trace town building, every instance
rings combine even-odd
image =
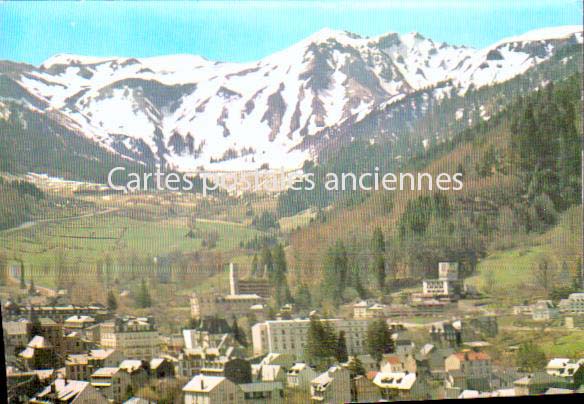
[[[125,401],[131,391],[131,379],[129,374],[124,370],[118,367],[107,367],[98,369],[90,376],[90,380],[91,386],[95,388],[109,400],[118,403]]]
[[[57,358],[53,345],[44,337],[36,335],[30,340],[25,349],[18,354],[24,363],[27,370],[41,369],[49,369],[53,368],[56,362]]]
[[[64,324],[64,328],[71,330],[82,330],[86,328],[95,324],[95,320],[93,317],[84,315],[74,315],[65,319]]]
[[[38,331],[38,335],[44,337],[53,348],[56,356],[57,364],[60,365],[63,363],[62,359],[64,351],[64,333],[62,324],[58,323],[52,319],[47,317],[35,318],[33,317],[32,323],[37,325]]]
[[[150,369],[150,376],[153,378],[160,379],[173,377],[175,374],[175,367],[173,362],[166,358],[155,358],[150,361],[149,365]]]
[[[269,353],[284,353],[293,354],[298,358],[302,358],[307,341],[310,323],[310,319],[292,319],[288,320],[271,320],[256,324],[252,326],[252,333],[253,351],[254,355],[261,355]],[[366,352],[365,342],[367,333],[368,320],[324,319],[320,321],[325,321],[331,325],[337,334],[344,330],[349,355],[358,355]]]
[[[292,367],[296,363],[296,359],[295,355],[291,354],[275,353],[269,353],[261,360],[260,364],[278,365],[282,367],[286,371]]]
[[[56,373],[53,369],[33,370],[19,370],[12,366],[6,366],[6,383],[8,403],[17,402],[21,401],[26,397],[31,397],[52,383],[55,379]]]
[[[584,314],[584,292],[577,293],[571,293],[567,299],[561,299],[558,306],[560,313],[565,314],[576,315],[580,315]]]
[[[445,376],[445,359],[453,353],[454,353],[454,349],[449,347],[444,348],[431,344],[425,344],[416,356],[418,372],[429,373],[435,380],[444,380]]]
[[[283,383],[278,381],[266,381],[262,382],[244,383],[237,385],[243,392],[243,402],[251,404],[276,404],[283,403],[284,399],[284,390]]]
[[[521,378],[514,382],[514,388],[516,396],[536,395],[543,394],[550,388],[562,388],[569,389],[572,385],[569,381],[557,376],[551,375],[543,371],[539,371]]]
[[[553,358],[547,363],[545,370],[548,375],[557,376],[572,383],[576,387],[577,387],[584,383],[584,359],[577,360],[579,361],[566,358]]]
[[[395,354],[387,354],[383,356],[380,367],[380,371],[388,373],[403,372],[416,373],[417,369],[417,364],[416,360],[412,354],[408,353],[403,355]]]
[[[549,321],[554,319],[558,317],[559,313],[558,309],[556,308],[551,300],[540,300],[532,306],[532,319],[535,321]]]
[[[149,366],[149,362],[144,363],[140,360],[126,359],[119,364],[119,368],[127,372],[130,377],[130,384],[132,388],[132,391],[137,391],[141,387],[148,381],[149,376],[148,371],[150,370],[144,367],[147,363]]]
[[[209,316],[230,319],[234,317],[239,317],[247,315],[254,311],[252,307],[265,304],[265,299],[256,294],[252,294],[222,295],[218,293],[213,293],[202,295],[193,292],[190,299],[191,309],[191,318],[198,319]]]
[[[184,404],[213,404],[217,403],[234,404],[244,402],[244,393],[236,384],[224,377],[216,376],[212,376],[196,375],[183,387],[184,399]]]
[[[31,323],[28,319],[21,319],[17,321],[10,321],[2,322],[4,347],[5,351],[5,355],[10,356],[15,355],[26,347],[30,337]]]
[[[251,364],[253,380],[255,381],[266,382],[279,381],[284,382],[286,379],[286,369],[282,366],[274,364],[261,364]]]
[[[382,398],[384,400],[417,400],[430,398],[426,385],[420,382],[415,373],[411,373],[407,372],[378,372],[373,379],[373,383],[380,389]]]
[[[349,356],[348,361],[341,365],[345,366],[349,366],[351,362],[357,359],[361,362],[361,364],[366,372],[373,371],[377,371],[379,366],[378,361],[374,357],[369,354],[363,354],[361,355]]]
[[[326,371],[315,378],[311,382],[311,401],[330,404],[343,403],[351,401],[351,393],[350,374],[348,370],[342,367],[337,366],[333,366]]]
[[[370,380],[366,376],[362,375],[358,375],[351,379],[351,402],[358,403],[368,403],[380,401],[381,397],[380,389]]]
[[[295,364],[288,370],[287,377],[287,386],[293,388],[304,390],[309,390],[311,381],[318,376],[318,373],[311,367],[305,363],[300,362]]]
[[[580,315],[569,315],[564,317],[564,326],[568,329],[584,328],[584,314]]]
[[[100,305],[80,306],[71,305],[59,306],[48,306],[22,305],[12,302],[8,302],[2,309],[2,315],[5,320],[17,320],[21,318],[31,318],[35,316],[40,317],[49,318],[58,323],[63,324],[66,319],[72,316],[90,316],[98,322],[104,321],[112,317],[112,312]]]
[[[108,404],[108,400],[97,390],[89,383],[85,381],[73,380],[59,378],[54,381],[48,386],[34,396],[28,403],[35,404],[59,403],[78,404],[94,403],[97,404]]]
[[[367,319],[384,318],[389,317],[390,313],[390,307],[386,305],[376,302],[369,302],[365,300],[361,300],[353,305],[353,318],[358,319]]]
[[[472,390],[487,391],[491,390],[492,365],[490,356],[483,352],[467,351],[453,353],[445,359],[446,383],[446,388],[453,388],[463,390],[467,389]]]
[[[439,274],[437,279],[428,279],[423,281],[422,296],[425,298],[432,298],[450,300],[457,300],[461,295],[463,291],[463,283],[459,278],[459,268],[458,263],[444,262],[440,262],[438,270]]]
[[[91,369],[95,370],[102,367],[114,367],[118,365],[124,358],[121,352],[113,349],[94,349],[89,352],[88,359],[88,363]]]
[[[69,332],[64,335],[62,349],[63,354],[77,354],[86,352],[95,345],[91,342],[86,340],[81,333],[77,332]]]
[[[92,372],[89,366],[89,354],[74,354],[72,355],[68,355],[65,362],[65,367],[66,375],[67,379],[72,380],[88,380]]]
[[[152,317],[118,317],[113,321],[106,322],[101,324],[100,335],[100,345],[104,348],[110,348],[119,351],[123,357],[133,359],[142,359],[149,360],[155,357],[159,356],[161,342],[159,334]]]
[[[239,279],[237,266],[231,263],[229,267],[229,294],[225,295],[218,293],[201,294],[193,293],[190,298],[191,316],[194,319],[200,319],[206,317],[216,317],[229,318],[243,316],[252,312],[252,306],[257,309],[258,305],[263,305],[268,297],[271,296],[271,287],[268,281],[263,279],[249,280],[245,281]]]

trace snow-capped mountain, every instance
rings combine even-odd
[[[347,122],[358,122],[381,107],[397,103],[410,94],[429,89],[435,99],[463,94],[468,90],[507,81],[548,59],[564,46],[582,42],[582,26],[537,30],[518,37],[506,39],[484,49],[454,46],[433,41],[415,33],[403,35],[392,33],[373,38],[362,37],[351,33],[325,29],[288,48],[256,62],[246,63],[227,63],[211,61],[199,56],[181,55],[145,58],[103,58],[58,54],[37,67],[20,65],[16,68],[0,70],[0,80],[4,74],[4,89],[10,88],[9,95],[0,93],[0,97],[18,98],[42,113],[53,114],[68,128],[127,158],[139,161],[162,161],[179,170],[243,170],[268,166],[272,168],[296,168],[315,155],[306,139]]]

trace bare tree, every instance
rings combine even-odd
[[[553,286],[556,273],[553,264],[549,261],[547,257],[542,257],[538,262],[536,267],[534,269],[534,279],[536,286],[544,290],[547,296],[550,290]]]

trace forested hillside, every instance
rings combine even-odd
[[[327,297],[338,302],[344,298],[375,293],[410,278],[435,275],[438,262],[442,260],[460,261],[465,275],[473,275],[479,261],[495,249],[509,248],[553,229],[567,209],[579,203],[580,188],[579,117],[576,112],[580,109],[580,76],[574,75],[555,84],[549,84],[526,96],[520,96],[507,108],[474,126],[459,132],[449,139],[420,152],[408,163],[393,168],[408,172],[447,173],[463,172],[464,188],[460,191],[441,192],[421,191],[370,192],[364,195],[352,195],[350,203],[337,203],[334,207],[322,210],[312,224],[293,233],[288,251],[292,267],[297,267],[301,280],[314,279],[315,272],[333,294]],[[575,276],[579,249],[565,254],[569,258],[558,266],[567,267],[571,276]],[[368,145],[368,156],[386,152],[382,146]],[[366,146],[353,145],[339,154],[341,158],[353,148]],[[324,171],[331,167],[320,167]]]

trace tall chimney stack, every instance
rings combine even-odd
[[[230,294],[233,295],[237,295],[239,291],[238,282],[238,275],[237,268],[234,263],[230,263],[229,266],[229,270],[230,290]]]

